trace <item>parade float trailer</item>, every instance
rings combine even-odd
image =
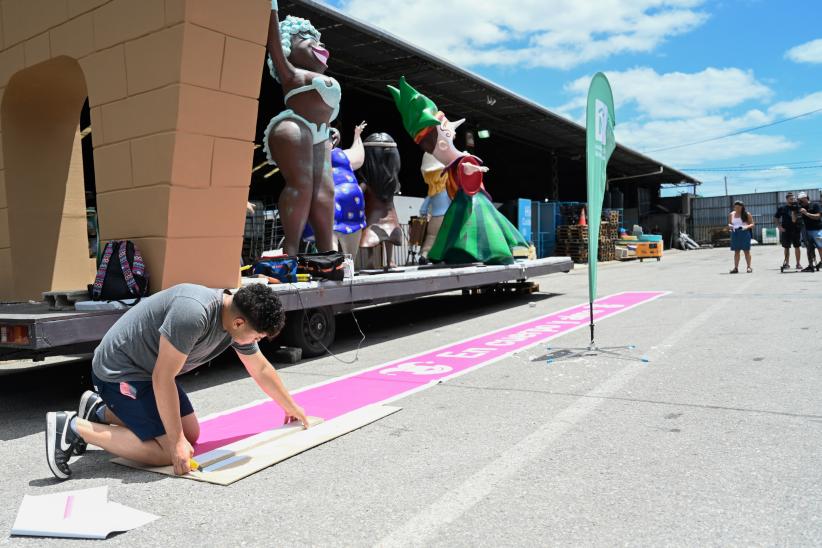
[[[334,340],[336,315],[364,307],[401,302],[438,294],[459,291],[466,293],[509,292],[528,292],[538,289],[529,279],[553,273],[570,271],[574,265],[568,257],[551,257],[505,265],[476,265],[451,268],[419,269],[415,267],[403,268],[396,272],[358,276],[341,281],[317,281],[270,286],[277,292],[289,316],[282,342],[302,349],[302,355],[306,357],[322,355]],[[52,355],[84,354],[92,351],[104,334],[123,313],[125,309],[86,311],[69,310],[61,311],[49,309],[62,304],[70,308],[71,293],[57,293],[51,294],[51,302],[0,305],[0,360],[42,359]]]
[[[263,74],[270,5],[269,0],[82,0],[1,0],[2,27],[0,57],[0,301],[0,359],[40,359],[48,355],[89,352],[123,311],[50,310],[43,293],[68,300],[93,279],[94,259],[89,259],[85,210],[92,198],[99,218],[99,239],[134,239],[143,251],[154,291],[187,281],[214,287],[237,287],[237,263],[242,249],[245,206],[248,195],[276,189],[278,175],[259,167],[264,124],[282,105],[282,95]],[[340,123],[343,127],[366,119],[397,136],[403,132],[384,86],[405,73],[456,115],[470,119],[475,148],[492,168],[489,188],[499,201],[522,197],[533,199],[575,199],[584,192],[584,128],[538,105],[393,36],[315,1],[283,1],[282,11],[312,19],[335,52],[331,65],[347,91]],[[419,270],[415,268],[333,282],[286,285],[276,288],[292,316],[292,339],[310,355],[333,340],[333,315],[365,306],[402,301],[439,293],[521,285],[528,279],[573,268],[569,258],[555,257],[507,265]],[[620,145],[609,164],[609,178],[637,184],[627,196],[658,196],[662,184],[698,184],[688,176]],[[421,153],[412,142],[400,141],[406,195],[423,191],[418,169]],[[80,111],[88,121],[88,127],[79,127]]]

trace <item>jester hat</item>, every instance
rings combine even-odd
[[[392,86],[387,86],[402,117],[404,128],[418,145],[434,127],[439,126],[444,115],[432,100],[419,92],[408,83],[403,75],[399,83],[399,88]]]

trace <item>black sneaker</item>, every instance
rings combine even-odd
[[[801,270],[801,272],[815,272],[816,270],[814,266],[810,265]]]
[[[48,412],[46,418],[46,439],[47,461],[52,473],[59,479],[68,479],[71,475],[71,471],[68,465],[75,445],[79,437],[72,432],[69,423],[76,413],[72,411]]]
[[[99,422],[96,414],[97,410],[100,406],[105,405],[101,397],[93,391],[87,390],[82,395],[79,403],[77,415],[79,418],[93,422]],[[78,441],[75,445],[74,450],[74,455],[82,455],[87,450],[87,443],[79,437]]]

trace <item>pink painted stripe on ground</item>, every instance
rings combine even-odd
[[[391,401],[420,390],[432,384],[493,362],[527,348],[588,325],[589,311],[586,303],[565,310],[449,345],[304,388],[294,394],[295,400],[311,415],[329,420],[364,406]],[[200,438],[196,448],[196,454],[201,454],[281,425],[284,418],[283,410],[271,400],[224,413],[202,422]],[[594,304],[594,318],[601,320],[663,296],[668,292],[646,291],[621,293],[598,299]]]

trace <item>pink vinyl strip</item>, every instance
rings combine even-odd
[[[304,388],[294,394],[295,401],[305,409],[307,414],[329,420],[364,406],[391,401],[423,389],[444,380],[499,360],[516,352],[587,326],[589,322],[588,304],[586,303],[520,324],[498,330],[440,348],[422,353]],[[195,453],[201,454],[282,425],[285,413],[273,400],[260,403],[224,413],[202,422],[200,436]],[[601,320],[663,296],[668,292],[644,291],[620,293],[599,299],[594,303],[594,318]]]

